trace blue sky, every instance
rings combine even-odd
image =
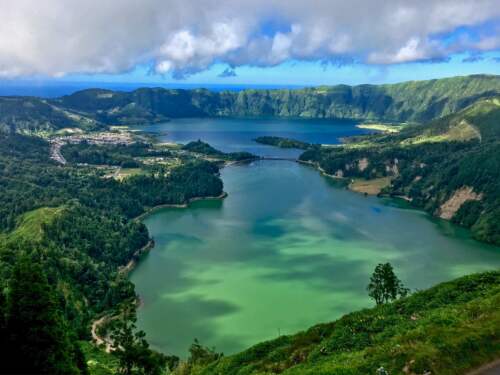
[[[498,0],[321,0],[115,0],[90,0],[75,2],[48,0],[37,2],[30,0],[4,0],[1,5],[4,22],[0,22],[0,80],[12,82],[93,82],[195,85],[315,85],[375,83],[386,83],[482,73],[500,75],[500,5]]]
[[[233,69],[237,76],[227,77],[220,77],[221,73],[230,67],[226,64],[217,63],[211,66],[206,70],[186,77],[180,80],[174,78],[169,73],[162,75],[152,74],[149,66],[139,66],[132,71],[121,74],[71,75],[57,80],[61,82],[98,82],[131,83],[135,82],[152,84],[156,83],[160,84],[227,85],[277,85],[281,86],[294,85],[320,85],[347,84],[351,85],[367,83],[392,83],[411,80],[421,80],[475,74],[500,74],[500,52],[490,52],[481,55],[479,61],[467,62],[462,61],[470,58],[471,54],[458,54],[451,56],[449,60],[444,62],[418,62],[387,65],[347,64],[339,66],[332,64],[326,64],[316,61],[290,61],[271,67],[242,66]]]

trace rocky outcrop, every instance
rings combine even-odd
[[[465,186],[455,191],[453,195],[445,202],[441,205],[439,209],[438,216],[443,219],[451,219],[464,203],[472,200],[477,201],[482,199],[482,195],[480,192],[479,194],[474,192],[472,187]]]
[[[368,166],[369,165],[369,161],[367,157],[360,159],[358,162],[358,167],[359,171],[363,172]]]

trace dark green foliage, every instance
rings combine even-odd
[[[40,265],[30,258],[21,256],[13,270],[9,287],[6,329],[7,345],[3,347],[7,354],[0,364],[3,368],[2,373],[31,374],[87,374],[86,365],[81,353],[80,349],[71,336],[72,331],[65,320],[58,304],[58,298],[53,287],[48,282]]]
[[[0,288],[0,347],[2,348],[6,348],[8,344],[7,318],[7,311],[8,313],[6,294],[5,296],[3,288]],[[3,365],[0,365],[0,369],[1,367]]]
[[[215,156],[222,156],[225,154],[224,153],[214,148],[207,143],[204,142],[200,140],[196,140],[198,141],[193,141],[188,143],[181,148],[184,150],[189,151],[206,155]]]
[[[151,350],[145,338],[145,333],[142,331],[137,331],[135,324],[136,319],[134,313],[129,313],[122,316],[114,325],[111,335],[113,342],[113,356],[118,358],[119,373],[125,375],[159,375],[164,374],[168,365],[170,371],[177,366],[179,359],[176,357],[168,357],[165,355]]]
[[[246,152],[239,152],[225,153],[218,150],[214,148],[208,144],[200,140],[190,142],[182,147],[184,150],[205,155],[211,157],[224,160],[240,161],[253,160],[258,159],[258,157],[250,153]]]
[[[134,287],[124,275],[119,274],[118,269],[136,257],[136,251],[147,245],[149,238],[146,227],[134,218],[153,206],[165,204],[183,204],[196,197],[221,195],[223,187],[217,165],[206,161],[188,163],[171,171],[169,175],[157,171],[129,178],[121,182],[100,177],[94,170],[69,166],[62,168],[50,160],[48,144],[41,139],[12,134],[0,136],[0,291],[8,286],[8,281],[13,275],[13,268],[22,253],[37,255],[37,261],[48,274],[51,288],[58,292],[57,303],[59,312],[68,323],[66,328],[68,332],[74,331],[80,339],[88,338],[90,320],[98,313],[112,309],[123,303],[129,303],[135,299]],[[122,152],[140,153],[145,147],[117,148]],[[0,331],[2,321],[0,308]],[[20,319],[30,318],[20,315]]]
[[[222,192],[222,183],[216,175],[218,171],[217,166],[203,161],[190,163],[173,171],[170,177],[149,175],[133,176],[122,183],[111,179],[103,179],[89,171],[69,168],[61,169],[48,159],[49,151],[48,145],[40,139],[15,135],[10,136],[0,135],[0,182],[2,189],[0,196],[0,229],[12,229],[16,223],[15,219],[23,213],[42,206],[59,206],[65,204],[72,199],[77,199],[81,204],[96,209],[102,209],[108,212],[116,212],[130,219],[144,212],[144,208],[167,203],[184,203],[191,198],[199,196],[218,195]],[[207,194],[202,194],[205,186]]]
[[[484,209],[482,202],[478,201],[466,201],[460,208],[454,216],[453,215],[452,221],[457,224],[468,228],[472,227],[478,220],[480,216]]]
[[[500,301],[500,272],[489,272],[463,277],[414,294],[391,303],[351,313],[334,322],[318,325],[297,334],[261,343],[240,353],[218,359],[210,364],[192,368],[191,373],[208,375],[223,374],[245,375],[256,374],[298,374],[317,375],[374,374],[382,366],[391,374],[404,373],[403,368],[407,366],[408,372],[421,374],[429,371],[434,374],[454,375],[466,373],[470,369],[497,358],[500,353],[500,314],[498,308]]]
[[[189,349],[190,356],[187,362],[191,365],[205,365],[217,360],[223,357],[223,353],[217,353],[214,348],[209,348],[201,345],[199,341],[195,338],[193,343]]]
[[[31,97],[0,97],[0,132],[12,132],[16,131],[29,132],[58,129],[66,127],[80,127],[89,130],[96,129],[101,126],[94,121],[76,121],[63,111],[59,111],[42,99]]]
[[[409,291],[396,276],[390,263],[383,264],[378,264],[375,269],[370,279],[370,282],[367,288],[370,297],[375,300],[376,304],[379,305],[393,301],[399,298],[407,296]]]
[[[306,149],[310,148],[311,144],[304,142],[292,139],[274,136],[263,136],[255,138],[255,142],[263,144],[270,145],[282,148],[287,148]]]
[[[140,157],[161,157],[172,155],[168,150],[161,150],[153,149],[151,144],[137,142],[130,145],[98,145],[90,144],[86,142],[76,144],[67,144],[62,147],[61,151],[66,160],[71,163],[80,163],[100,165],[111,165],[120,166],[126,168],[137,168],[142,166],[142,163],[135,158]]]

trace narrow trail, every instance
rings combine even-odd
[[[98,331],[99,327],[111,320],[116,318],[116,316],[109,315],[105,315],[100,318],[92,322],[91,331],[92,340],[94,341],[97,346],[105,345],[105,350],[108,354],[113,350],[112,347],[113,341],[108,337],[99,336]],[[154,240],[149,240],[147,244],[135,252],[133,257],[126,266],[124,266],[118,270],[118,273],[122,275],[127,274],[134,268],[137,262],[138,257],[147,251],[154,247]]]
[[[67,163],[66,159],[64,158],[61,152],[61,147],[64,145],[60,142],[58,141],[54,141],[52,142],[51,143],[50,154],[50,158],[63,165]]]
[[[466,374],[467,375],[500,375],[500,359],[498,359],[494,361],[482,366],[481,367]]]
[[[110,353],[112,349],[112,343],[108,338],[99,336],[97,332],[98,328],[109,320],[111,318],[107,315],[104,315],[104,316],[96,320],[92,323],[91,332],[92,338],[94,342],[95,342],[97,346],[105,345],[105,352]]]

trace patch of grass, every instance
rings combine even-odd
[[[4,241],[13,243],[20,242],[41,242],[44,233],[43,230],[44,225],[48,225],[59,215],[63,212],[64,207],[43,207],[23,214],[18,220],[16,228],[12,231],[3,235]]]
[[[114,178],[120,181],[121,181],[132,176],[143,174],[144,174],[144,171],[140,168],[121,168],[118,173],[114,176]]]
[[[61,136],[77,134],[82,134],[84,133],[82,129],[78,128],[63,128],[54,132],[55,135]]]
[[[481,135],[475,127],[465,120],[461,120],[458,124],[451,126],[444,132],[440,134],[433,134],[432,130],[431,132],[423,132],[421,135],[403,140],[401,143],[402,146],[413,145],[424,143],[446,142],[459,141],[469,141],[475,139],[480,139]]]
[[[357,125],[357,127],[363,129],[374,130],[386,133],[399,133],[404,127],[404,125],[387,124],[377,123],[364,123],[366,124],[361,124]]]
[[[118,361],[114,355],[107,353],[102,349],[89,342],[85,341],[81,341],[80,345],[84,354],[85,358],[87,362],[88,368],[91,375],[114,375],[118,373]]]
[[[380,193],[382,189],[390,185],[391,181],[391,177],[382,177],[380,178],[376,178],[368,180],[357,178],[352,180],[352,181],[349,185],[349,189],[361,193],[365,193],[369,195],[376,195]]]

